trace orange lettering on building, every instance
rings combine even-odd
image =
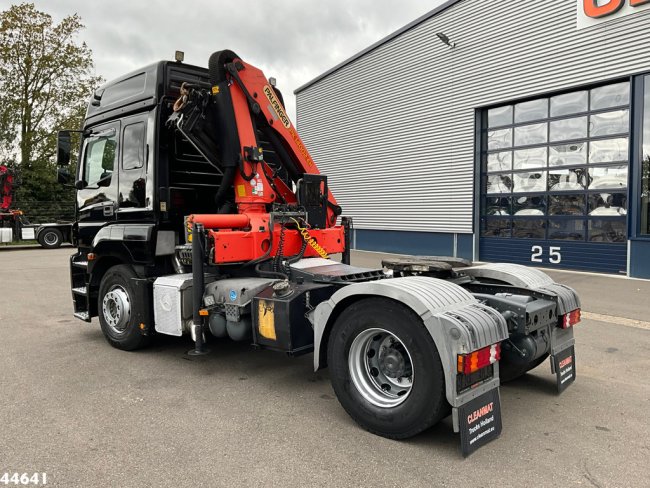
[[[588,16],[594,18],[601,18],[610,15],[619,11],[625,4],[624,0],[609,0],[605,5],[598,5],[598,0],[583,0],[584,13]],[[637,0],[637,4],[645,3],[650,0]]]

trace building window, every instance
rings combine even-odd
[[[630,82],[621,82],[564,94],[500,106],[486,111],[483,130],[481,197],[481,236],[514,238],[616,243],[627,241],[626,217],[628,209],[629,114]],[[644,140],[644,159],[643,230],[650,234],[649,174],[650,170],[650,75],[646,80]]]
[[[641,187],[641,204],[640,208],[641,212],[641,233],[646,235],[650,233],[650,75],[644,77],[643,125],[642,142]]]

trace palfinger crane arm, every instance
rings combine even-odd
[[[210,89],[186,84],[181,90],[181,96],[177,101],[171,121],[224,176],[215,198],[217,202],[214,214],[190,215],[187,220],[188,231],[196,222],[207,228],[214,246],[215,263],[258,261],[273,257],[277,263],[285,258],[319,256],[344,252],[347,239],[344,228],[336,223],[341,210],[327,184],[327,177],[321,174],[286,113],[281,97],[259,69],[243,61],[231,50],[215,52],[209,59]],[[229,197],[236,204],[237,214],[222,213],[219,206]]]
[[[286,113],[280,96],[266,78],[261,70],[243,61],[232,51],[219,51],[211,56],[209,63],[213,97],[217,98],[222,96],[224,88],[228,87],[240,142],[240,156],[244,162],[244,173],[250,173],[256,161],[252,149],[258,147],[257,130],[262,131],[271,141],[278,152],[283,165],[290,177],[296,182],[305,174],[318,175],[320,172]],[[334,225],[341,210],[329,188],[327,194],[327,227]],[[281,181],[274,181],[279,187],[283,186]],[[271,187],[268,191],[273,194]]]

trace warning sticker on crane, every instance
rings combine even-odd
[[[192,238],[193,224],[189,219],[188,217],[185,217],[185,238],[187,243],[191,243],[192,242]]]
[[[277,340],[274,319],[274,302],[264,300],[260,300],[258,308],[258,329],[261,337],[272,340]]]

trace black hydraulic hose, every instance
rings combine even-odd
[[[306,240],[302,236],[302,234],[300,234],[302,238],[302,243],[301,248],[298,254],[286,260],[286,266],[289,272],[290,272],[290,265],[301,260],[304,256],[307,246],[308,245]]]
[[[245,96],[249,104],[251,111],[256,115],[261,114],[261,108],[259,104],[253,96],[252,97],[246,86],[241,79],[238,72],[243,69],[243,65],[240,63],[228,63],[226,66],[227,71],[230,73],[231,77],[237,84]]]
[[[342,208],[338,205],[334,204],[328,200],[327,201],[327,206],[331,209],[332,209],[335,215],[337,216],[341,215],[342,211]]]
[[[273,278],[273,277],[285,280],[289,279],[287,275],[284,273],[279,272],[275,271],[261,270],[261,264],[263,263],[258,263],[255,268],[255,271],[262,277],[268,277]]]
[[[215,52],[210,56],[208,64],[211,84],[214,86],[221,82],[226,80],[227,69],[225,65],[240,57],[237,54],[230,50],[223,50]]]
[[[215,196],[215,201],[217,208],[219,208],[231,187],[233,183],[237,168],[233,166],[231,167],[227,167],[224,172],[221,184]]]
[[[251,181],[256,175],[256,171],[255,169],[251,169],[251,173],[246,175],[243,159],[240,163],[240,174],[245,181]]]
[[[255,270],[260,276],[273,277],[278,277],[282,279],[288,279],[288,276],[286,274],[279,272],[263,270],[261,268],[261,264],[268,259],[271,253],[273,246],[273,229],[269,224],[269,244],[268,248],[262,256],[256,259],[250,261],[246,263],[241,267],[246,268],[255,265]]]
[[[266,171],[265,167],[270,165],[266,164],[262,164],[262,170],[269,184],[282,204],[286,204],[287,202],[283,195],[279,192],[273,180],[277,177],[277,170],[274,169],[272,174],[270,176]]]
[[[341,219],[341,223],[344,229],[344,244],[345,248],[342,257],[342,263],[349,265],[351,264],[351,240],[353,229],[353,221],[351,217],[344,217]]]
[[[290,178],[293,182],[297,182],[301,177],[303,173],[300,173],[295,165],[293,160],[287,151],[277,133],[270,127],[265,127],[262,131],[264,135],[268,138],[275,151],[278,155],[282,164],[288,172]],[[327,205],[334,213],[336,217],[342,214],[342,208],[338,205],[334,204],[327,199]]]
[[[300,173],[289,153],[288,153],[281,140],[273,128],[269,127],[264,127],[262,130],[263,133],[269,140],[280,160],[282,164],[287,171],[291,180],[295,182],[300,178],[302,173]]]
[[[283,256],[285,240],[285,232],[286,228],[285,224],[281,221],[280,226],[281,226],[279,239],[278,248],[274,257],[273,262],[273,271],[278,272],[280,267]]]

